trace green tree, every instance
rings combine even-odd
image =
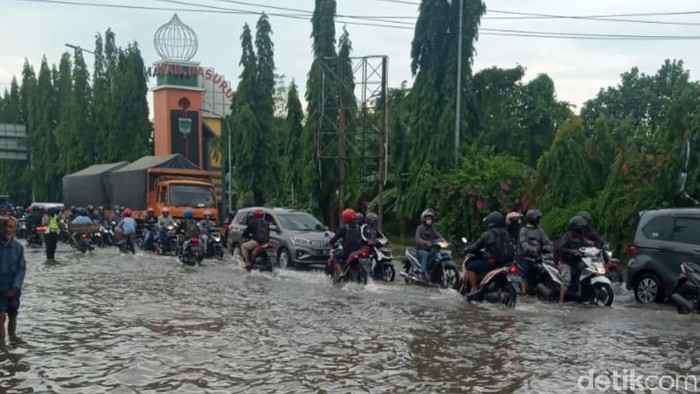
[[[71,120],[74,113],[71,109],[71,102],[73,99],[73,87],[72,66],[69,53],[64,53],[61,58],[58,71],[58,82],[56,86],[58,90],[59,116],[59,122],[55,132],[55,139],[60,155],[57,164],[63,174],[70,173],[73,169],[74,164],[72,162],[80,153],[78,143],[76,136],[72,131],[72,125]]]
[[[298,88],[293,80],[288,89],[286,126],[287,132],[287,136],[283,158],[286,159],[284,167],[286,170],[286,177],[284,185],[289,186],[290,200],[292,206],[297,207],[303,178],[303,174],[313,171],[313,165],[305,161],[300,153],[303,152],[304,148],[302,139],[304,114],[298,93]]]
[[[330,223],[333,216],[333,207],[337,206],[335,194],[337,190],[338,170],[336,165],[329,160],[325,160],[319,166],[318,147],[325,147],[332,144],[333,135],[337,134],[338,114],[337,107],[338,103],[337,82],[334,76],[324,70],[324,63],[329,58],[337,58],[336,48],[335,27],[336,0],[315,0],[315,6],[312,18],[312,45],[314,57],[308,76],[306,93],[307,107],[307,121],[304,128],[303,146],[305,147],[302,153],[303,160],[314,164],[315,170],[305,174],[304,189],[311,207],[321,215],[325,223]]]
[[[93,123],[94,137],[93,137],[96,160],[99,164],[108,162],[107,149],[107,142],[110,131],[111,92],[109,76],[106,69],[107,61],[104,51],[104,42],[100,33],[96,34],[94,55],[93,94],[94,121]]]
[[[56,113],[55,106],[57,102],[55,98],[56,91],[52,85],[52,76],[45,57],[43,57],[36,86],[29,109],[29,128],[28,141],[32,158],[32,187],[36,200],[51,201],[59,201],[61,193],[59,170],[55,164],[58,160],[58,152],[54,138],[54,132],[58,119],[52,118],[51,114]]]

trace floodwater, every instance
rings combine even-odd
[[[576,392],[581,376],[589,376],[589,370],[608,376],[626,369],[645,375],[700,375],[700,316],[679,316],[670,306],[638,307],[629,292],[619,288],[612,309],[573,305],[561,307],[526,298],[512,311],[496,305],[469,305],[454,291],[408,286],[398,279],[394,284],[332,285],[323,274],[310,271],[278,270],[275,275],[249,274],[226,260],[195,268],[183,268],[175,259],[150,255],[120,256],[113,250],[97,250],[93,256],[80,256],[65,248],[60,250],[58,264],[46,265],[41,251],[27,251],[28,269],[19,321],[20,342],[0,348],[0,393],[104,393],[371,392],[483,392],[487,393]]]

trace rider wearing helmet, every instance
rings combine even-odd
[[[116,227],[115,232],[121,237],[125,239],[136,233],[137,225],[136,220],[132,218],[132,212],[129,208],[125,208],[122,212],[123,217]]]
[[[357,215],[353,209],[345,209],[342,213],[343,226],[339,229],[329,243],[332,246],[342,240],[342,249],[337,252],[334,256],[335,268],[337,273],[342,277],[343,275],[343,269],[342,264],[352,253],[357,251],[362,248],[362,240],[360,228],[356,223]]]
[[[362,227],[365,223],[365,217],[362,213],[358,212],[356,212],[356,222],[358,226]]]
[[[520,265],[524,280],[522,284],[522,294],[527,295],[529,283],[533,278],[534,272],[534,262],[538,260],[544,249],[549,248],[551,249],[552,243],[540,226],[542,214],[538,209],[531,209],[527,211],[525,219],[526,224],[520,231],[518,246],[518,255],[520,259]]]
[[[424,275],[426,280],[429,266],[429,258],[432,247],[434,243],[442,238],[442,237],[433,224],[435,217],[434,212],[430,209],[425,209],[421,215],[421,223],[417,228],[415,234],[416,252],[418,257],[421,262],[421,267]]]
[[[211,210],[204,210],[204,218],[199,223],[200,230],[203,247],[203,252],[206,256],[207,252],[208,242],[210,232],[216,231],[217,228],[216,221],[213,220],[213,216]]]
[[[523,225],[523,217],[522,213],[515,211],[511,211],[506,216],[506,222],[507,230],[511,238],[516,245],[518,243],[520,230]]]
[[[75,208],[75,217],[71,221],[71,225],[89,225],[93,223],[89,216],[87,209],[83,208]],[[75,246],[78,244],[79,238],[81,233],[77,231],[72,231],[71,236]]]
[[[113,213],[111,219],[109,219],[113,222],[120,223],[123,217],[122,214],[122,210],[119,205],[115,205],[113,209]]]
[[[559,268],[562,280],[560,295],[560,303],[564,303],[567,290],[571,284],[573,278],[579,278],[575,271],[578,271],[577,267],[581,257],[581,253],[580,248],[586,246],[585,232],[587,225],[586,220],[580,216],[575,216],[570,219],[568,226],[567,231],[563,236],[561,240]]]
[[[270,233],[269,223],[265,219],[265,214],[263,208],[257,208],[252,211],[252,219],[240,237],[248,240],[241,245],[241,254],[244,260],[245,269],[250,267],[250,253],[256,248],[261,245],[268,243],[270,239],[269,233]]]
[[[478,277],[500,267],[509,261],[502,261],[514,258],[514,256],[509,256],[499,257],[502,253],[507,247],[510,243],[510,236],[506,230],[505,219],[501,213],[497,211],[493,211],[484,219],[484,223],[488,226],[488,230],[481,234],[477,241],[465,247],[464,254],[472,254],[480,257],[471,261],[465,266],[466,278],[470,282],[472,294],[478,290]]]
[[[373,213],[368,213],[365,220],[365,224],[361,226],[361,230],[362,238],[364,242],[371,246],[378,245],[380,240],[385,239],[385,237],[378,228],[378,218],[377,214]]]
[[[173,225],[174,227],[175,223],[173,218],[169,214],[169,207],[164,207],[161,211],[162,215],[158,218],[159,234],[159,241],[162,245],[165,241],[167,233],[167,227]]]
[[[194,214],[192,209],[188,208],[184,210],[184,219],[180,223],[176,232],[184,234],[187,239],[192,238],[199,237],[199,228],[198,224],[194,218]]]
[[[144,241],[144,247],[147,251],[152,249],[152,245],[155,239],[155,232],[158,226],[158,219],[155,215],[155,211],[151,206],[147,210],[146,216],[144,219],[144,225],[145,229],[144,233],[146,234]]]

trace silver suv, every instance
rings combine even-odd
[[[284,208],[260,208],[265,214],[265,218],[270,224],[270,239],[275,245],[275,250],[270,253],[270,257],[276,260],[278,265],[282,268],[297,266],[308,266],[325,264],[330,255],[330,246],[327,242],[335,235],[312,215],[303,211]],[[232,255],[240,257],[241,236],[252,217],[252,212],[259,207],[250,207],[239,210],[233,220],[229,230],[229,244]]]

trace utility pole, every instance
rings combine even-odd
[[[339,177],[338,197],[339,203],[339,214],[341,214],[345,207],[346,187],[346,123],[345,110],[343,98],[344,88],[344,67],[343,60],[339,57],[340,69],[340,75],[337,92],[338,92],[340,113],[338,122],[338,155]]]
[[[378,228],[383,229],[384,199],[384,189],[386,180],[387,166],[387,157],[386,153],[388,146],[388,83],[387,79],[388,65],[388,57],[384,56],[382,60],[382,75],[381,96],[383,104],[382,113],[382,122],[380,132],[381,132],[380,136],[379,167],[378,201]]]
[[[460,0],[459,22],[458,43],[458,53],[457,76],[456,102],[455,129],[455,160],[458,166],[459,165],[460,151],[461,107],[462,83],[462,66],[463,58],[462,54],[463,38],[463,29],[464,11],[463,13],[464,0]]]

